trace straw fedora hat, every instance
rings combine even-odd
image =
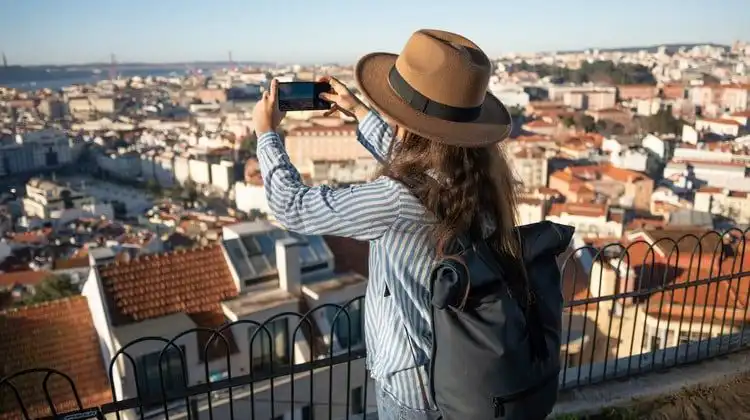
[[[451,145],[465,147],[482,147],[505,140],[511,131],[511,117],[506,107],[487,90],[493,66],[486,54],[473,42],[457,34],[438,30],[423,29],[414,33],[407,42],[400,55],[385,53],[368,54],[359,60],[355,69],[355,77],[361,92],[373,107],[399,125],[427,139]]]

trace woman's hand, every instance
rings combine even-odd
[[[368,114],[369,108],[361,101],[343,84],[335,78],[330,76],[327,76],[320,79],[321,82],[328,82],[331,86],[333,92],[319,94],[320,98],[332,103],[332,108],[324,114],[327,116],[339,111],[348,116],[361,120]]]
[[[253,119],[255,126],[256,136],[266,132],[276,131],[276,130],[286,114],[280,111],[277,103],[278,83],[276,79],[273,79],[270,86],[270,89],[264,92],[261,99],[256,105],[253,112]]]

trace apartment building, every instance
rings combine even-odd
[[[646,100],[656,97],[660,90],[654,85],[617,85],[617,95],[621,101]]]
[[[26,185],[26,195],[23,199],[23,206],[24,214],[29,217],[38,217],[43,219],[47,219],[59,216],[60,212],[70,209],[86,209],[91,207],[95,202],[94,198],[55,182],[38,178],[32,178]]]
[[[524,186],[528,188],[542,187],[547,185],[548,167],[549,167],[547,155],[543,149],[529,147],[522,149],[511,156],[510,162],[518,180],[523,183]]]
[[[739,122],[733,119],[727,118],[701,118],[696,120],[695,125],[695,130],[700,133],[709,133],[727,137],[735,137],[739,136],[744,126]]]
[[[45,129],[17,135],[9,141],[0,141],[0,175],[24,173],[50,168],[54,168],[71,163],[77,156],[82,146],[77,144],[62,131],[53,129]]]
[[[707,231],[693,228],[666,228],[633,232],[627,237],[628,260],[615,261],[621,268],[620,280],[627,275],[633,282],[643,288],[653,287],[664,282],[676,285],[716,278],[718,273],[729,278],[710,285],[702,284],[653,294],[634,307],[639,313],[629,320],[628,331],[633,330],[637,339],[634,346],[644,353],[682,345],[689,342],[704,341],[717,336],[739,332],[750,319],[747,314],[749,280],[745,278],[734,278],[731,274],[741,272],[750,257],[743,249],[744,239],[735,237],[720,238],[716,235],[706,235]]]
[[[362,302],[356,301],[349,304],[350,325],[344,318],[335,319],[336,306],[328,306],[312,314],[310,327],[298,327],[300,319],[284,314],[305,313],[311,308],[326,304],[344,305],[364,293],[367,279],[356,273],[336,273],[333,254],[322,237],[297,235],[264,221],[257,221],[223,227],[223,241],[218,245],[164,254],[142,256],[126,262],[118,260],[113,253],[103,249],[90,252],[93,267],[82,293],[87,297],[99,338],[103,345],[104,359],[116,358],[113,368],[114,388],[118,399],[137,396],[137,389],[145,396],[160,396],[159,357],[169,377],[166,384],[167,395],[188,386],[231,375],[235,377],[310,361],[364,346],[362,327]],[[286,419],[308,418],[312,409],[317,418],[328,414],[329,370],[337,387],[346,383],[346,366],[341,366],[295,375],[294,382],[297,389],[292,399],[289,381],[283,378],[273,381],[276,400],[275,412]],[[348,414],[341,411],[347,398],[361,398],[365,381],[363,361],[352,362],[351,389],[334,394],[333,408],[334,417],[344,417]],[[269,383],[262,383],[254,388],[254,409],[258,418],[270,418]],[[249,392],[236,391],[233,401],[235,412],[250,413]],[[174,343],[181,351],[167,351],[160,356],[166,341],[176,337]],[[309,386],[315,380],[315,407],[310,407]],[[206,328],[222,328],[222,337],[212,339]],[[181,399],[169,404],[177,411],[186,410]],[[273,317],[273,321],[258,331],[258,323]],[[214,414],[229,407],[214,402]],[[165,338],[135,342],[145,336]],[[137,418],[141,414],[130,411],[127,418]],[[125,351],[136,363],[126,363]],[[180,370],[183,354],[186,370]]]
[[[607,205],[601,204],[577,203],[552,203],[546,216],[546,220],[562,224],[570,225],[576,228],[575,234],[579,237],[601,237],[606,238],[619,237],[622,235],[624,227],[624,214],[616,209],[610,209]]]
[[[302,173],[310,174],[313,169],[312,162],[325,160],[332,161],[347,161],[362,158],[370,158],[371,154],[356,140],[356,124],[346,124],[336,127],[317,126],[309,127],[301,127],[290,130],[285,137],[285,145],[291,161]]]
[[[611,204],[638,209],[649,209],[654,185],[653,179],[641,173],[625,169],[618,168],[610,164],[571,167],[552,173],[549,179],[549,187],[558,190],[567,197],[576,197],[578,201],[584,201],[595,195],[603,196]]]
[[[747,175],[746,163],[740,162],[726,162],[708,161],[689,159],[673,159],[664,167],[664,177],[673,180],[682,180],[679,182],[694,185],[702,185],[720,188],[725,188],[738,191],[750,191],[750,179]]]
[[[714,187],[702,187],[695,192],[693,209],[699,211],[720,215],[731,219],[740,224],[750,224],[750,193],[741,191],[735,191]]]
[[[308,167],[311,169],[309,176],[314,185],[323,184],[352,184],[365,182],[373,179],[377,174],[379,163],[371,156],[345,160],[338,160],[324,159],[311,161]]]

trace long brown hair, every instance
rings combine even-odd
[[[497,251],[508,256],[519,257],[519,247],[517,238],[513,231],[517,220],[517,186],[512,172],[502,150],[496,145],[478,148],[467,148],[448,145],[426,139],[404,129],[405,134],[398,140],[393,140],[387,161],[379,174],[390,177],[407,185],[430,213],[437,219],[434,231],[434,241],[440,255],[444,251],[444,247],[460,234],[469,233],[481,225],[481,218],[489,216],[494,223],[495,229],[489,239]],[[416,183],[409,181],[418,177],[430,181]]]

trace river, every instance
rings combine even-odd
[[[59,72],[60,77],[39,81],[33,80],[3,84],[2,86],[23,90],[34,90],[46,88],[54,90],[60,90],[61,88],[75,84],[95,83],[102,80],[106,80],[110,75],[106,70],[99,73],[92,72],[89,76],[83,76],[79,74],[74,77],[66,77],[65,72]],[[118,71],[118,77],[128,78],[136,76],[144,77],[149,76],[159,77],[157,76],[185,75],[189,68],[183,67],[181,68],[153,68],[131,69],[125,69]],[[197,71],[198,69],[193,68],[189,70]]]

